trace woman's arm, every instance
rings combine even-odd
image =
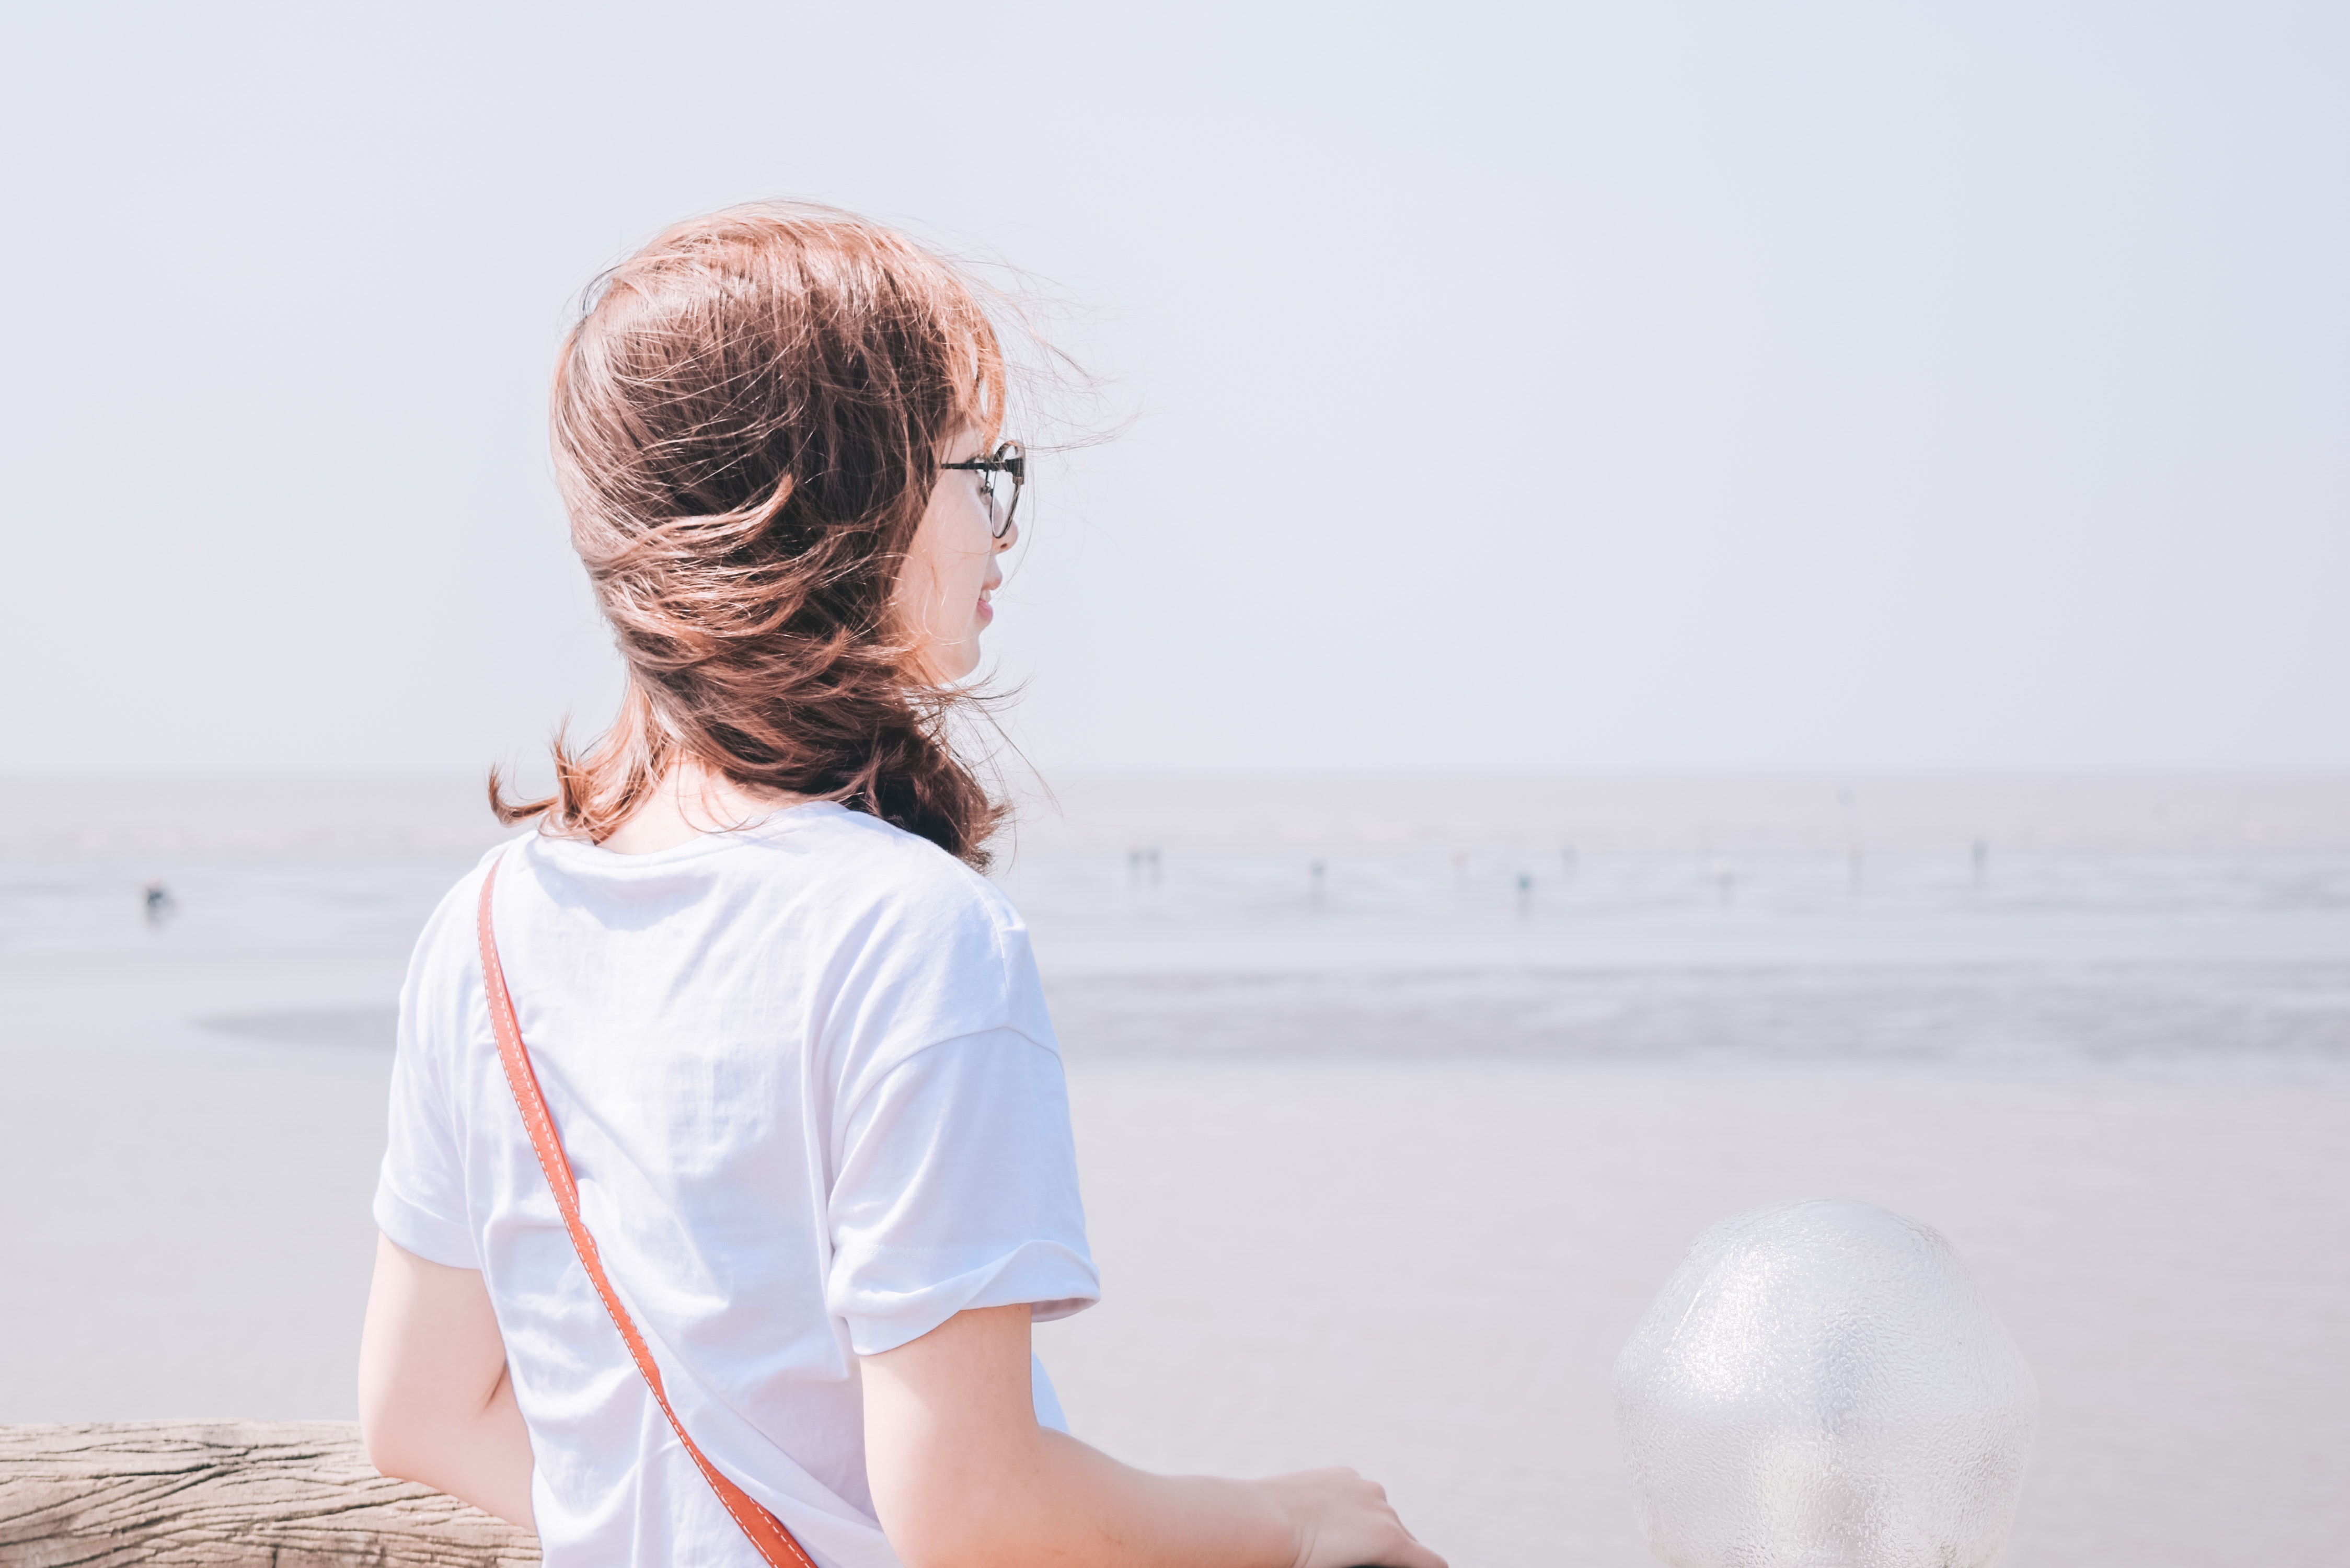
[[[360,1348],[359,1401],[361,1437],[371,1460],[385,1476],[428,1485],[534,1532],[531,1504],[533,1454],[506,1369],[504,1349],[481,1272],[417,1258],[380,1235]]]
[[[1445,1568],[1444,1563],[1407,1532],[1378,1487],[1347,1469],[1316,1470],[1257,1481],[1156,1475],[1130,1469],[1034,1419],[1027,1306],[965,1311],[921,1339],[862,1361],[868,1472],[873,1498],[887,1536],[907,1568]]]

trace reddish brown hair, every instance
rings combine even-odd
[[[549,831],[601,841],[618,828],[681,759],[690,758],[740,785],[840,801],[918,834],[976,867],[1002,811],[949,743],[947,725],[972,693],[922,681],[889,612],[893,585],[936,481],[939,446],[965,424],[992,441],[1002,421],[1006,378],[997,338],[972,286],[947,263],[894,232],[832,208],[759,202],[678,224],[600,279],[560,352],[552,399],[553,448],[574,540],[627,665],[628,684],[615,725],[582,754],[555,740],[556,794],[542,800],[509,804],[493,770],[491,805],[506,825],[544,815]]]

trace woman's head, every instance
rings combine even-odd
[[[669,769],[688,759],[743,786],[842,800],[915,831],[976,865],[999,811],[948,745],[944,727],[973,668],[1003,540],[992,536],[1011,475],[948,465],[993,458],[1004,407],[1005,372],[996,337],[971,286],[946,263],[889,230],[824,207],[775,203],[739,207],[675,226],[602,279],[558,358],[551,412],[557,473],[577,548],[629,669],[629,691],[617,724],[584,758],[556,748],[557,794],[515,807],[492,795],[508,821],[546,811],[555,830],[601,839],[630,814]]]

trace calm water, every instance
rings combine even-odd
[[[1078,1054],[1982,1059],[2282,1057],[2350,1060],[2350,784],[2334,780],[1722,781],[1098,781],[1065,788],[1053,807],[1032,805],[995,874],[1029,918],[1068,1047]],[[181,1005],[185,1020],[265,1039],[382,1044],[404,953],[434,901],[498,835],[466,780],[385,781],[327,784],[18,784],[0,858],[0,965],[30,979],[60,963],[173,992],[173,975],[203,974]],[[307,975],[299,1007],[272,976]]]

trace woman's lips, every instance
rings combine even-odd
[[[992,620],[993,614],[991,602],[983,596],[977,602],[976,618],[981,622],[984,623]]]

